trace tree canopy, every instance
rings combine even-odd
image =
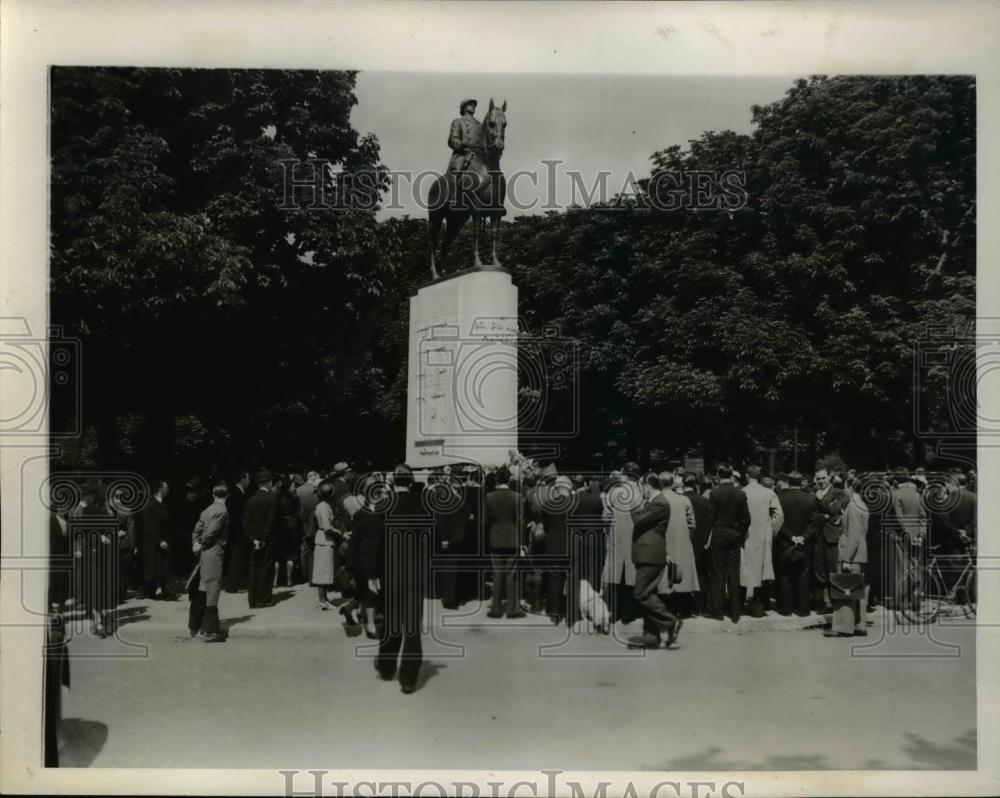
[[[796,81],[780,101],[753,109],[753,134],[714,131],[652,154],[643,192],[653,192],[662,175],[736,169],[745,175],[745,206],[705,210],[658,208],[642,194],[631,202],[518,218],[503,225],[501,254],[519,289],[521,316],[532,333],[556,329],[558,337],[543,345],[574,353],[569,362],[548,359],[542,386],[522,381],[522,407],[545,401],[544,425],[579,433],[562,443],[565,461],[581,468],[658,456],[752,457],[763,448],[788,454],[793,435],[805,443],[809,457],[835,450],[860,467],[881,467],[900,457],[922,457],[913,434],[914,401],[943,416],[944,375],[931,375],[924,394],[913,392],[914,346],[929,325],[969,325],[975,313],[975,83],[972,77],[817,77]],[[424,219],[376,221],[376,210],[296,210],[282,207],[278,163],[320,155],[348,174],[365,172],[384,182],[377,139],[352,130],[353,72],[54,68],[52,75],[52,320],[84,339],[86,422],[102,428],[100,459],[122,451],[147,464],[188,451],[192,462],[322,463],[346,457],[383,463],[403,452],[408,297],[427,279]],[[467,231],[453,250],[455,264],[470,259]],[[139,426],[121,440],[129,418]]]

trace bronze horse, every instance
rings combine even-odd
[[[444,266],[451,246],[465,222],[471,217],[473,221],[473,268],[483,268],[479,248],[487,219],[491,221],[492,267],[500,267],[497,250],[501,217],[505,214],[506,179],[498,165],[504,149],[506,123],[505,114],[507,103],[497,107],[491,97],[489,109],[482,122],[480,143],[471,152],[462,171],[439,177],[431,186],[428,196],[428,231],[432,279],[440,276],[436,266],[435,258],[442,222],[447,222],[445,237],[441,243],[440,260]]]

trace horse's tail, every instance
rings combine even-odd
[[[430,186],[427,197],[427,209],[429,214],[439,213],[445,210],[447,206],[449,190],[448,179],[443,175],[439,175]]]

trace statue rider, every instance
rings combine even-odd
[[[448,140],[448,144],[452,151],[448,166],[449,194],[453,205],[458,195],[456,182],[458,174],[467,170],[471,162],[474,151],[478,148],[481,138],[481,124],[474,116],[478,101],[470,98],[460,101],[460,116],[452,121]]]

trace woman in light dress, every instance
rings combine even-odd
[[[311,584],[317,587],[319,600],[318,609],[325,611],[335,609],[328,598],[328,591],[333,587],[335,579],[335,552],[341,541],[342,535],[333,525],[334,513],[331,503],[334,492],[333,483],[324,482],[319,485],[318,492],[319,499],[315,511],[316,527]]]

